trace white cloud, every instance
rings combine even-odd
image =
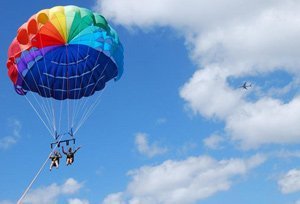
[[[147,134],[143,133],[137,133],[135,137],[135,142],[138,152],[149,157],[152,157],[157,155],[164,154],[167,150],[167,148],[163,147],[159,147],[157,144],[153,143],[154,144],[149,144],[148,138]]]
[[[89,204],[89,201],[88,200],[84,200],[76,198],[72,199],[70,199],[68,200],[68,204]]]
[[[221,144],[224,140],[224,138],[218,135],[214,134],[204,139],[203,142],[205,146],[211,149],[218,149],[222,148]]]
[[[280,158],[288,158],[293,157],[300,158],[300,152],[299,150],[295,151],[287,150],[281,150],[274,155]]]
[[[122,196],[124,196],[122,192],[118,192],[120,193],[114,193],[107,196],[106,197],[103,202],[103,204],[126,204],[125,200],[124,202],[124,197]]]
[[[281,192],[285,194],[297,192],[300,192],[300,170],[298,169],[292,169],[290,170],[278,180],[278,184]]]
[[[212,118],[225,119],[229,116],[236,107],[240,106],[244,103],[242,100],[243,93],[239,91],[232,90],[226,82],[226,77],[228,76],[228,72],[216,66],[212,67],[195,72],[193,76],[181,89],[180,94],[182,98],[188,102],[187,104],[190,109],[196,114],[198,113],[208,118]]]
[[[61,185],[54,183],[48,186],[38,188],[31,191],[26,196],[23,201],[24,204],[28,203],[33,204],[43,204],[56,203],[59,196],[64,195],[69,195],[73,194],[77,192],[82,188],[83,184],[79,183],[75,179],[71,178],[69,178]]]
[[[77,192],[82,188],[83,184],[79,183],[75,179],[71,178],[70,178],[68,179],[67,179],[65,183],[61,186],[62,193],[65,194],[73,194]]]
[[[255,102],[247,102],[241,98],[241,94],[240,90],[232,90],[226,85],[218,85],[217,82],[215,84],[217,91],[210,94],[213,85],[210,87],[206,86],[211,82],[205,82],[206,71],[211,72],[211,70],[199,70],[195,75],[181,90],[181,96],[187,101],[189,106],[193,111],[209,118],[214,117],[221,119],[225,121],[225,130],[230,135],[231,139],[240,143],[243,148],[256,148],[263,144],[275,143],[276,144],[289,144],[299,143],[300,135],[300,129],[299,125],[300,119],[300,96],[295,97],[289,102],[285,103],[278,99],[267,97],[263,97]]]
[[[148,30],[156,26],[167,26],[175,29],[184,36],[192,59],[201,69],[195,72],[191,79],[180,88],[180,96],[186,101],[187,107],[195,113],[210,119],[218,119],[224,122],[226,133],[243,148],[256,148],[265,144],[288,144],[300,141],[300,132],[298,127],[300,122],[299,111],[299,95],[295,95],[286,103],[284,98],[276,99],[270,95],[275,89],[265,90],[254,101],[248,101],[247,96],[250,91],[246,92],[239,90],[229,85],[229,78],[249,77],[255,77],[271,73],[277,70],[282,70],[292,75],[294,80],[298,82],[300,62],[300,43],[299,39],[300,31],[299,23],[300,19],[300,2],[291,0],[284,1],[276,0],[261,1],[257,0],[242,3],[236,0],[206,0],[202,1],[190,0],[184,4],[179,0],[102,0],[98,0],[96,8],[107,17],[120,24],[130,27],[137,27]],[[292,88],[287,85],[277,88],[283,96]]]
[[[168,160],[157,166],[144,166],[136,170],[130,171],[129,174],[132,178],[131,182],[129,183],[125,192],[120,192],[116,194],[111,194],[106,197],[104,204],[109,203],[108,200],[115,200],[119,203],[140,204],[138,203],[149,204],[157,203],[166,204],[190,204],[213,195],[218,192],[228,190],[233,185],[235,177],[246,175],[251,169],[256,167],[264,162],[265,158],[260,155],[256,155],[248,159],[236,159],[222,160],[218,161],[208,156],[190,157],[185,160],[178,161],[172,160]]]
[[[274,143],[281,144],[285,144],[289,143],[292,144],[299,143],[300,135],[300,126],[298,125],[300,121],[300,96],[295,98],[288,103],[283,103],[282,101],[270,98],[263,98],[258,101],[257,102],[240,107],[239,111],[232,114],[227,120],[226,129],[231,135],[233,140],[240,141],[243,147],[248,148],[252,148],[257,147],[262,144]]]
[[[220,0],[205,1],[190,0],[184,4],[179,0],[162,0],[164,1],[156,0],[127,0],[123,1],[117,0],[98,0],[96,7],[96,9],[108,18],[112,19],[116,22],[126,26],[136,26],[144,28],[148,28],[152,26],[171,26],[180,29],[185,28],[189,31],[198,31],[201,29],[208,29],[220,24],[220,22],[227,25],[233,18],[240,19],[246,19],[250,16],[254,16],[269,5],[271,1],[265,1],[263,2],[256,0],[249,2],[245,2],[242,4],[237,0],[224,1]]]
[[[17,143],[17,139],[15,137],[11,136],[7,136],[0,139],[0,149],[4,149],[3,150],[7,149],[13,145]]]
[[[8,127],[11,128],[11,135],[0,138],[0,149],[5,150],[9,148],[15,144],[16,144],[18,140],[19,140],[21,136],[20,135],[21,128],[22,126],[20,121],[16,119],[12,119],[12,118],[8,120]]]

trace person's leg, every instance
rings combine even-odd
[[[56,168],[58,168],[59,164],[58,165],[58,160],[56,160],[55,163]]]
[[[67,165],[70,165],[70,158],[67,158]]]
[[[50,171],[51,171],[54,164],[53,160],[50,165]]]

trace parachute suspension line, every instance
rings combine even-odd
[[[86,112],[88,108],[85,108],[85,106],[88,100],[87,101],[86,99],[84,103],[83,100],[82,100],[79,106],[78,110],[86,110]],[[109,62],[107,62],[101,74],[100,75],[100,80],[101,78],[102,76],[105,71],[107,66]],[[98,60],[100,56],[100,53],[102,52],[98,52],[97,58],[96,58],[94,66],[95,67]],[[93,69],[92,72],[89,78],[88,84],[89,84],[93,75],[94,71]],[[101,80],[98,81],[96,82],[94,88],[93,86],[93,90],[91,92],[92,94],[93,92],[97,86],[99,81]],[[80,121],[82,120],[85,114],[84,111],[81,116]],[[84,93],[83,96],[87,95],[86,94],[87,88],[86,88]],[[85,68],[86,66],[87,62],[86,64],[85,62]],[[89,46],[88,51],[90,48]],[[92,39],[91,37],[90,40]]]
[[[56,120],[55,107],[54,107],[52,99],[49,100],[51,100],[52,110],[53,123],[54,131],[56,132],[57,131],[56,124]]]
[[[68,116],[67,118],[68,122],[67,120],[68,126],[68,130],[69,132],[71,128],[70,123],[70,119],[71,121],[70,116],[71,112],[70,105],[70,101],[69,100],[71,99],[67,99],[67,103],[68,109],[67,107],[68,114],[67,112]]]
[[[78,100],[76,100],[76,104],[74,110],[76,110],[75,112],[74,119],[76,118],[79,113],[81,109],[77,107],[79,106],[78,105],[82,104],[82,102],[85,97],[85,93],[82,98],[83,99]],[[84,64],[84,68],[83,71],[85,71],[87,64],[87,59],[86,59]],[[90,46],[88,46],[87,53],[87,57],[89,54]],[[82,90],[78,91],[78,94],[76,98],[79,98],[81,91]],[[93,40],[93,37],[92,36],[89,39],[90,44]],[[82,81],[84,80],[81,80],[80,85],[81,88],[82,86]],[[78,69],[78,65],[77,63],[77,67]],[[73,128],[74,123],[72,126]],[[81,107],[80,105],[79,107]],[[98,60],[98,57],[97,58]],[[87,88],[86,89],[87,91]]]
[[[53,101],[51,97],[51,90],[49,90],[49,96],[50,94],[49,100],[45,99],[43,100],[46,100],[48,102],[50,111],[50,118],[52,118],[52,122],[53,128],[55,133],[57,131],[56,124],[56,119],[54,106]],[[46,64],[45,58],[43,57],[44,64],[45,68],[47,71],[48,73],[48,69],[46,68],[48,68]],[[47,83],[49,86],[49,77],[50,76],[46,75]],[[42,40],[41,38],[41,43],[43,44]],[[53,53],[51,53],[52,55],[53,57]],[[52,117],[51,116],[52,114]]]
[[[26,99],[39,118],[45,126],[51,135],[53,136],[54,132],[53,130],[53,132],[49,129],[51,129],[51,125],[49,123],[49,119],[46,114],[45,112],[46,112],[45,110],[34,94],[32,94],[32,95],[36,102],[39,106],[40,110],[41,109],[45,116],[47,120],[48,124],[48,126],[42,116],[39,114],[36,108],[33,104],[28,98],[25,93],[25,95],[24,95]],[[29,87],[25,79],[24,78],[22,73],[17,69],[19,75],[21,76],[27,87]]]
[[[59,118],[58,131],[59,133],[61,130],[61,126],[62,114],[63,104],[63,100],[60,100],[60,111]]]
[[[106,88],[106,86],[99,94],[99,95],[92,105],[89,107],[87,112],[86,113],[85,115],[84,113],[85,116],[81,118],[80,122],[79,122],[77,127],[75,131],[74,130],[74,135],[76,134],[81,127],[86,121],[90,116],[91,114],[98,105],[100,102],[102,98],[100,97],[102,96],[104,91]]]
[[[42,98],[43,104],[45,104],[45,110],[42,110],[45,115],[48,114],[47,116],[47,120],[48,118],[50,124],[51,124],[50,119],[52,119],[52,127],[54,130],[54,135],[56,131],[57,133],[56,122],[56,118],[54,106],[53,102],[51,98],[51,93],[49,89],[49,96],[50,94],[49,100],[47,97],[46,99]],[[39,65],[36,60],[36,58],[34,58],[36,64],[38,68],[39,77],[41,78],[41,74]],[[46,61],[44,57],[41,58],[43,58],[44,68],[44,69],[48,71],[48,67],[46,63]],[[43,39],[41,37],[40,41],[43,48],[44,47]],[[49,77],[50,76],[46,75],[47,83],[49,86]],[[41,53],[44,56],[45,54],[43,49],[42,48]],[[36,85],[37,87],[37,84],[34,77],[32,78],[34,79]],[[53,58],[53,52],[51,52],[52,56]],[[40,96],[41,94],[38,88]],[[47,111],[47,112],[45,111],[46,109]]]
[[[73,112],[72,110],[72,120],[71,129],[73,128],[74,124],[74,113],[76,109],[75,108],[76,101],[77,100],[73,99],[72,108]],[[77,50],[76,65],[76,75],[78,75],[78,67],[79,61],[78,63],[79,53],[79,42],[77,45]],[[75,84],[77,84],[77,78],[79,77],[76,77],[75,80]],[[75,96],[75,93],[74,94]]]
[[[42,102],[38,102],[40,101],[35,97],[34,93],[31,93],[32,96],[34,96],[36,102],[42,112],[43,112],[46,119],[49,127],[51,127],[51,123],[49,118],[48,115],[48,111],[47,111],[44,103],[41,103],[44,101],[41,99]],[[26,85],[27,87],[28,85],[24,78],[22,74],[20,75],[22,76],[24,83],[25,81]],[[37,87],[36,81],[33,76],[34,82],[36,85]],[[37,89],[40,95],[41,95],[39,89]],[[27,100],[30,101],[27,97],[25,94]],[[32,103],[30,104],[33,106],[35,106]],[[32,73],[31,74],[32,76]]]
[[[101,101],[102,97],[101,97],[106,89],[106,87],[104,87],[104,88],[100,93],[96,100],[94,102],[83,115],[83,116],[80,121],[77,128],[76,129],[75,133],[77,132],[86,121],[91,115],[97,106],[98,106]],[[98,83],[96,83],[92,91],[96,88],[97,84]],[[106,64],[104,71],[106,68],[108,64],[107,62],[107,65]]]
[[[51,123],[50,122],[49,116],[48,118],[49,113],[43,100],[42,99],[40,103],[39,100],[36,100],[37,103],[44,114],[50,126]],[[34,79],[32,72],[31,75],[34,81],[36,87],[37,87],[38,93],[40,96],[41,94],[36,81],[35,78]],[[24,78],[23,79],[25,82]],[[32,95],[34,95],[33,93]]]
[[[78,127],[80,126],[81,127],[83,123],[82,124],[83,120],[85,123],[86,119],[86,114],[90,111],[92,106],[91,106],[88,108],[85,107],[87,103],[87,99],[81,108],[86,111],[83,112],[81,119],[80,117],[80,122],[78,123]],[[108,61],[105,66],[100,75],[100,79],[101,78],[106,69],[109,64],[109,61]],[[97,101],[101,99],[99,97],[100,95],[101,97],[103,92],[102,90],[99,96],[98,97],[94,102],[94,104],[98,104]],[[98,84],[100,80],[96,82],[91,92],[91,93],[94,92],[94,91]],[[99,58],[100,54],[98,54],[98,56]],[[80,128],[75,128],[78,130]],[[98,60],[98,58],[96,59]]]
[[[41,116],[33,105],[27,97],[25,94],[25,97],[28,102],[31,106],[42,122],[52,136],[55,138],[54,133],[56,131],[51,132],[51,131],[48,126],[47,126],[45,122]]]
[[[54,115],[53,103],[51,99],[51,93],[49,89],[49,93],[50,97],[49,100],[45,100],[47,103],[50,111],[48,112],[50,113],[49,115],[50,119],[52,114],[52,121],[54,132],[56,131],[55,117],[53,117]],[[48,66],[47,66],[45,58],[43,57],[44,66],[45,70],[47,70],[48,73]],[[47,74],[46,77],[48,86],[49,84],[49,78]],[[41,37],[41,43],[42,47],[44,47],[43,40]],[[44,50],[41,50],[41,51],[44,56]],[[41,79],[41,76],[40,69],[37,70],[39,70],[40,77]],[[51,51],[51,53],[53,57],[53,53]],[[52,109],[52,113],[51,115],[51,111]],[[51,103],[49,101],[50,99]]]
[[[76,112],[74,116],[75,119],[77,115],[80,111],[79,107],[78,109],[79,104],[83,103],[82,102],[82,100],[76,100],[76,104],[75,108]],[[84,63],[84,66],[83,71],[85,71],[87,64],[87,58]],[[87,51],[86,55],[89,56],[90,47],[89,45]],[[81,90],[79,91],[78,92],[77,98],[79,98],[80,94],[81,94]],[[89,39],[90,40],[89,42],[91,43],[93,39],[91,36]],[[82,81],[84,80],[81,80],[80,83],[80,87],[82,87]],[[84,94],[83,93],[83,98],[85,98]],[[77,63],[77,67],[78,69],[78,65]],[[79,42],[78,45],[79,47]]]
[[[80,120],[81,120],[83,116],[85,111],[87,108],[85,107],[87,103],[89,100],[90,99],[85,99],[85,101],[82,100],[80,104],[79,105],[78,111],[79,110],[83,110],[83,112],[82,112]],[[92,77],[94,73],[94,71],[93,69],[89,78],[88,84],[89,84]],[[95,66],[99,58],[100,54],[100,52],[99,52],[94,66]],[[101,79],[103,73],[106,68],[106,65],[102,72],[100,76]],[[87,90],[87,88],[84,93],[85,96]],[[94,90],[94,87],[91,92],[92,94]],[[95,83],[96,86],[99,83]],[[101,80],[97,81],[98,82]]]
[[[55,102],[57,101],[51,97],[49,97],[50,102],[51,100],[52,111],[53,121],[55,133],[56,136],[57,132],[60,132],[60,121],[57,125],[57,123],[59,120],[60,115],[58,114],[57,109]],[[54,56],[54,52],[50,52],[51,54],[51,58],[52,60]],[[49,83],[49,76],[47,75],[46,77],[48,81],[48,85]],[[43,58],[45,66],[46,66],[46,63],[45,58]],[[52,95],[50,92],[50,96]],[[58,125],[59,127],[56,126]],[[46,98],[45,100],[47,100]],[[53,74],[54,76],[54,73]]]
[[[58,132],[62,131],[61,130],[61,125],[62,117],[63,103],[63,99],[62,101],[63,97],[63,91],[61,92],[60,105],[60,111],[59,118],[59,122],[58,126],[59,124]],[[63,79],[62,87],[64,87],[64,81]]]
[[[47,101],[43,101],[45,100],[41,99],[41,103],[39,104],[43,104],[43,109],[41,108],[42,111],[47,119],[50,126],[51,126],[50,118],[48,118],[52,115],[50,114],[51,110],[51,107],[50,109],[49,102]],[[34,80],[35,85],[38,91],[39,95],[42,95],[40,91],[39,87],[34,76],[33,76],[32,72],[30,72],[32,77]],[[34,57],[35,64],[37,65],[37,69],[39,74],[39,78],[43,78],[41,76],[40,70],[40,67],[38,63],[37,62],[36,58]],[[44,57],[43,58],[45,68],[46,70],[46,65]],[[41,54],[44,55],[43,49],[42,51],[41,49]],[[43,46],[43,43],[41,39],[41,43]]]
[[[17,204],[22,204],[22,201],[25,197],[32,186],[44,168],[47,163],[49,159],[49,158],[57,148],[60,141],[62,140],[63,136],[64,135],[62,135],[59,140],[55,146],[50,152],[46,159],[36,174],[26,189],[20,198],[17,202]]]
[[[63,89],[61,92],[60,105],[60,109],[59,122],[59,126],[58,131],[61,132],[61,127],[62,113],[63,99]],[[65,80],[63,80],[62,85],[63,88],[65,84]],[[60,21],[58,21],[60,27],[62,28],[60,24]],[[58,20],[58,17],[56,15],[55,13],[55,15]]]
[[[27,97],[26,98],[28,102],[30,102],[30,104],[34,109],[36,113],[37,113],[39,117],[47,128],[49,132],[50,127],[52,126],[49,118],[50,114],[49,115],[49,110],[47,106],[42,98],[40,103],[32,92],[32,94],[36,102],[40,109],[44,114],[44,115],[47,120],[49,127],[45,124],[45,122],[42,118],[40,114],[38,114],[38,112],[36,108],[30,101]],[[34,81],[34,82],[39,94],[41,95],[39,88],[35,79],[35,77],[32,77]],[[40,69],[35,57],[34,56],[34,60],[37,65],[39,75],[41,78],[40,70],[38,69]],[[18,71],[26,85],[27,86],[29,87],[27,83],[22,74],[22,73],[19,72],[19,69]],[[31,53],[29,50],[29,54],[31,55]],[[31,76],[33,76],[32,73],[31,71]],[[43,54],[42,50],[41,53]],[[55,131],[56,130],[52,131],[55,132]],[[53,134],[52,132],[51,135]]]
[[[94,102],[89,108],[88,112],[85,115],[84,119],[82,120],[80,121],[82,121],[78,126],[74,134],[78,131],[81,127],[91,115],[95,109],[99,104],[100,103],[102,98],[101,97],[105,90],[106,90],[106,86],[101,92],[97,99]]]
[[[70,98],[69,100],[70,93],[69,80],[68,75],[69,77],[68,71],[69,73],[68,60],[68,46],[66,46],[66,76],[67,90],[67,94],[66,92],[67,96],[67,118],[68,130],[70,130],[70,106],[69,102]]]
[[[52,121],[54,132],[57,132],[56,121],[55,106],[53,102],[53,99],[51,97],[52,93],[51,95],[51,90],[49,90],[49,94],[50,96],[48,100],[47,99],[43,99],[49,102],[50,104],[50,108],[52,115]],[[50,76],[46,75],[47,83],[49,86],[49,77]],[[49,68],[46,66],[46,62],[44,57],[43,56],[44,65],[45,67]],[[51,52],[52,57],[53,57],[53,53]],[[47,68],[47,73],[48,71],[48,70]],[[42,43],[42,38],[41,41]]]

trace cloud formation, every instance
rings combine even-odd
[[[189,6],[182,6],[182,0],[145,0],[141,1],[131,0],[99,0],[97,4],[96,9],[115,22],[124,26],[140,28],[147,31],[154,27],[160,27],[165,26],[173,28],[179,32],[185,39],[191,58],[199,67],[192,77],[180,88],[180,95],[187,105],[193,112],[209,119],[218,119],[225,123],[225,132],[242,148],[247,149],[256,148],[266,144],[283,144],[300,143],[300,132],[298,126],[300,119],[300,111],[299,94],[294,94],[287,102],[284,97],[291,90],[291,86],[285,85],[277,90],[284,90],[279,98],[272,95],[274,88],[258,92],[254,89],[246,93],[230,85],[230,79],[235,79],[268,75],[280,70],[292,76],[292,83],[298,83],[300,62],[299,54],[300,50],[300,42],[298,38],[300,31],[299,23],[300,15],[300,2],[289,0],[284,2],[277,0],[269,0],[262,2],[257,0],[241,3],[236,0],[221,0],[205,1],[192,0],[188,1]],[[248,94],[257,94],[255,99],[249,100]]]
[[[73,198],[75,199],[70,199],[68,200],[68,204],[89,204],[89,201],[84,199],[82,200],[83,199]]]
[[[43,204],[56,203],[59,196],[66,195],[71,195],[77,193],[83,186],[83,184],[79,182],[72,178],[69,178],[61,185],[54,183],[48,186],[38,188],[31,191],[27,195],[24,199],[23,202],[25,204]],[[78,203],[78,200],[72,200],[68,203],[73,202],[72,204]]]
[[[222,148],[221,144],[222,144],[223,141],[224,143],[224,138],[218,135],[214,134],[204,139],[203,142],[205,146],[211,149],[216,149],[214,150]]]
[[[125,192],[114,193],[107,196],[103,202],[103,204],[113,203],[124,204],[122,203],[136,204],[140,203],[147,204],[159,203],[164,204],[191,204],[213,195],[218,192],[230,189],[233,184],[236,177],[245,175],[252,169],[262,164],[266,159],[260,155],[256,155],[247,159],[239,159],[235,158],[231,159],[218,161],[211,157],[207,156],[190,157],[185,160],[178,161],[174,160],[168,160],[157,166],[144,166],[136,170],[130,171],[129,174],[132,178]]]
[[[166,153],[167,149],[168,148],[163,147],[159,147],[157,144],[153,143],[154,144],[149,144],[148,137],[148,135],[144,133],[137,133],[135,137],[135,142],[138,152],[151,158],[152,157]]]
[[[278,184],[281,192],[285,194],[291,193],[300,192],[300,170],[298,169],[292,169],[290,170],[278,180]]]
[[[21,137],[20,133],[21,129],[22,126],[20,121],[16,119],[12,119],[12,118],[8,120],[8,126],[11,130],[11,135],[10,135],[0,138],[0,149],[4,150],[8,149],[12,146],[17,143],[17,142],[20,138]]]
[[[114,193],[107,196],[102,203],[105,204],[126,204],[126,202],[125,202],[123,197],[124,195],[124,193],[122,192],[118,192],[120,193]]]

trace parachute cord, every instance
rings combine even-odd
[[[52,136],[54,134],[50,131],[51,125],[49,123],[49,118],[47,116],[45,108],[41,103],[39,103],[37,99],[33,93],[32,95],[34,98],[37,104],[44,114],[48,122],[49,126],[47,124],[46,126],[46,122],[43,119],[41,115],[39,114],[37,110],[34,106],[27,97],[25,92],[25,95],[24,95],[26,99],[30,104],[31,106],[34,110],[40,119],[46,127],[48,131],[49,131]],[[27,86],[29,87],[27,82],[25,80],[21,72],[17,69],[18,73],[22,78],[23,82],[24,81],[26,85]],[[34,81],[36,80],[33,77]],[[13,59],[16,60],[16,58]]]
[[[60,100],[60,106],[59,110],[60,108],[59,115],[59,119],[58,130],[60,133],[61,129],[61,122],[63,113],[62,109],[63,111],[63,100]]]
[[[69,72],[68,74],[69,69],[68,65],[66,66],[66,70],[67,86],[67,116],[68,114],[67,120],[68,126],[68,130],[70,130],[70,87],[69,83],[70,85],[69,78]],[[66,63],[67,65],[68,63],[68,48],[66,45]]]
[[[45,103],[48,104],[49,110],[49,118],[51,118],[51,109],[52,111],[52,121],[54,132],[58,131],[57,130],[56,125],[56,118],[53,106],[53,103],[51,99],[51,90],[49,90],[49,94],[50,96],[49,100],[45,100]],[[42,48],[43,59],[44,65],[46,72],[48,72],[48,68],[44,55],[46,54],[44,50]],[[46,75],[47,83],[49,86],[49,77],[50,76]],[[43,39],[41,37],[41,44],[43,48],[44,46]],[[53,59],[53,52],[50,52],[52,56],[51,55],[51,59]],[[42,78],[40,71],[40,69],[37,70],[39,70],[40,78]],[[36,62],[36,58],[35,60],[35,61],[38,66],[37,60]],[[58,19],[57,15],[55,14],[54,14],[56,17]],[[52,105],[52,110],[51,108]]]
[[[50,119],[49,102],[47,100],[42,100],[41,98],[40,102],[41,100],[40,104],[37,100],[37,104],[38,103],[46,118],[48,121],[50,127],[51,125]],[[42,95],[41,90],[40,92],[38,83],[32,73],[31,71],[30,73],[34,81],[34,83],[37,89],[39,95]],[[36,62],[38,72],[39,74],[39,78],[42,78],[40,70],[40,67],[36,59],[37,58],[34,58],[35,64]],[[28,86],[27,83],[25,80],[22,74],[21,74],[23,81],[26,82],[27,87]],[[44,61],[44,65],[46,69],[45,59],[43,57]],[[41,55],[44,55],[44,53],[45,52],[41,51]],[[42,41],[41,42],[43,45]],[[48,102],[48,104],[46,103]]]
[[[78,127],[81,126],[81,121],[85,121],[86,114],[89,112],[91,107],[85,107],[87,103],[87,100],[85,100],[83,104],[82,102],[79,107],[84,110],[81,116],[80,120],[78,124]],[[109,65],[109,61],[108,61],[105,66],[100,75],[100,79],[101,79],[102,76],[106,70],[107,66]],[[94,92],[99,82],[101,80],[98,80],[94,87],[93,88],[91,92]],[[97,104],[98,104],[97,101],[99,97],[98,97],[95,102]],[[97,58],[97,60],[100,55],[99,53]],[[103,92],[102,90],[100,96],[101,96]],[[86,89],[84,94],[85,96],[86,91]],[[89,82],[91,78],[92,77],[90,77]],[[77,128],[77,129],[78,130],[80,128]]]
[[[49,120],[46,109],[47,109],[45,104],[44,103],[43,104],[38,101],[34,94],[31,95],[34,97],[34,98],[37,104],[44,114],[46,119],[47,119],[49,126],[45,124],[47,123],[42,119],[42,117],[38,112],[36,108],[38,108],[37,106],[35,109],[35,107],[30,101],[27,97],[25,93],[25,97],[26,99],[30,104],[31,106],[34,110],[40,119],[46,127],[52,136],[53,136],[53,134],[50,130],[51,126],[50,120]],[[28,84],[24,78],[23,74],[17,69],[18,73],[22,78],[23,82],[25,82],[26,86],[30,87],[28,85]],[[33,78],[35,83],[36,85],[36,81],[35,78]],[[40,95],[41,95],[40,91],[38,90]],[[36,59],[34,59],[36,63]],[[42,100],[43,103],[45,101]],[[14,58],[15,60],[17,59],[15,58]]]
[[[57,130],[56,125],[56,117],[55,110],[55,106],[52,101],[51,99],[52,109],[52,114],[53,120],[54,132],[58,131]]]
[[[77,101],[75,105],[75,108],[72,108],[76,111],[75,112],[74,118],[76,118],[77,114],[79,114],[80,110],[79,112],[80,108],[78,108],[78,106],[81,107],[81,106],[78,105],[81,105],[80,101],[83,101],[81,100],[75,100]],[[84,65],[83,72],[86,69],[87,65],[87,60],[85,60]],[[87,57],[89,57],[90,46],[88,46],[87,53]],[[78,91],[78,94],[76,98],[79,98],[81,91]],[[93,40],[92,35],[89,40],[89,42],[92,42]],[[84,80],[81,80],[80,85],[81,88],[82,86],[82,81]],[[84,94],[82,95],[84,98],[85,93],[84,91]],[[77,67],[78,69],[78,65],[77,63]],[[100,54],[101,53],[97,54],[100,55]],[[75,93],[74,95],[76,95]],[[98,60],[98,57],[97,58]],[[72,126],[73,128],[73,125]]]
[[[103,93],[106,88],[106,86],[100,93],[100,94],[91,106],[88,108],[86,110],[82,115],[82,118],[81,118],[75,131],[74,134],[78,133],[77,132],[86,121],[91,115],[92,113],[101,101],[102,98],[101,97]],[[105,71],[108,64],[109,63],[107,63],[102,73],[100,74],[102,75],[104,71]],[[96,83],[92,91],[93,92],[97,85],[97,83]]]
[[[20,198],[17,202],[17,204],[22,204],[22,201],[25,197],[33,184],[44,168],[48,161],[50,156],[51,156],[56,149],[59,143],[64,135],[62,135],[57,143],[53,149],[54,150],[51,150],[48,156],[45,161],[40,168],[37,173],[32,180]]]
[[[87,110],[88,111],[85,111],[81,119],[80,120],[78,125],[74,133],[74,135],[76,134],[81,127],[91,115],[95,109],[101,101],[102,97],[101,97],[105,90],[106,90],[106,86],[100,93],[100,94],[97,98]]]
[[[106,88],[106,86],[100,93],[98,97],[97,95],[97,98],[89,108],[84,112],[82,117],[79,122],[76,129],[75,128],[74,135],[75,135],[81,127],[86,121],[90,116],[95,109],[101,101],[102,97],[101,96],[103,95],[104,91]]]
[[[52,135],[53,138],[55,138],[54,133],[52,133],[48,126],[47,126],[45,122],[41,116],[31,102],[27,97],[25,94],[25,97],[28,102],[36,113],[44,125],[49,132],[51,136]]]
[[[71,128],[73,128],[74,122],[74,112],[76,111],[75,106],[76,108],[75,104],[77,104],[74,102],[78,100],[72,100],[73,104],[72,102],[72,121]],[[76,67],[76,75],[78,75],[78,66],[79,62],[78,64],[79,52],[79,44],[78,42],[77,48],[77,52]],[[75,84],[77,84],[77,78],[79,77],[76,77],[75,80]],[[76,95],[74,92],[74,96]]]

